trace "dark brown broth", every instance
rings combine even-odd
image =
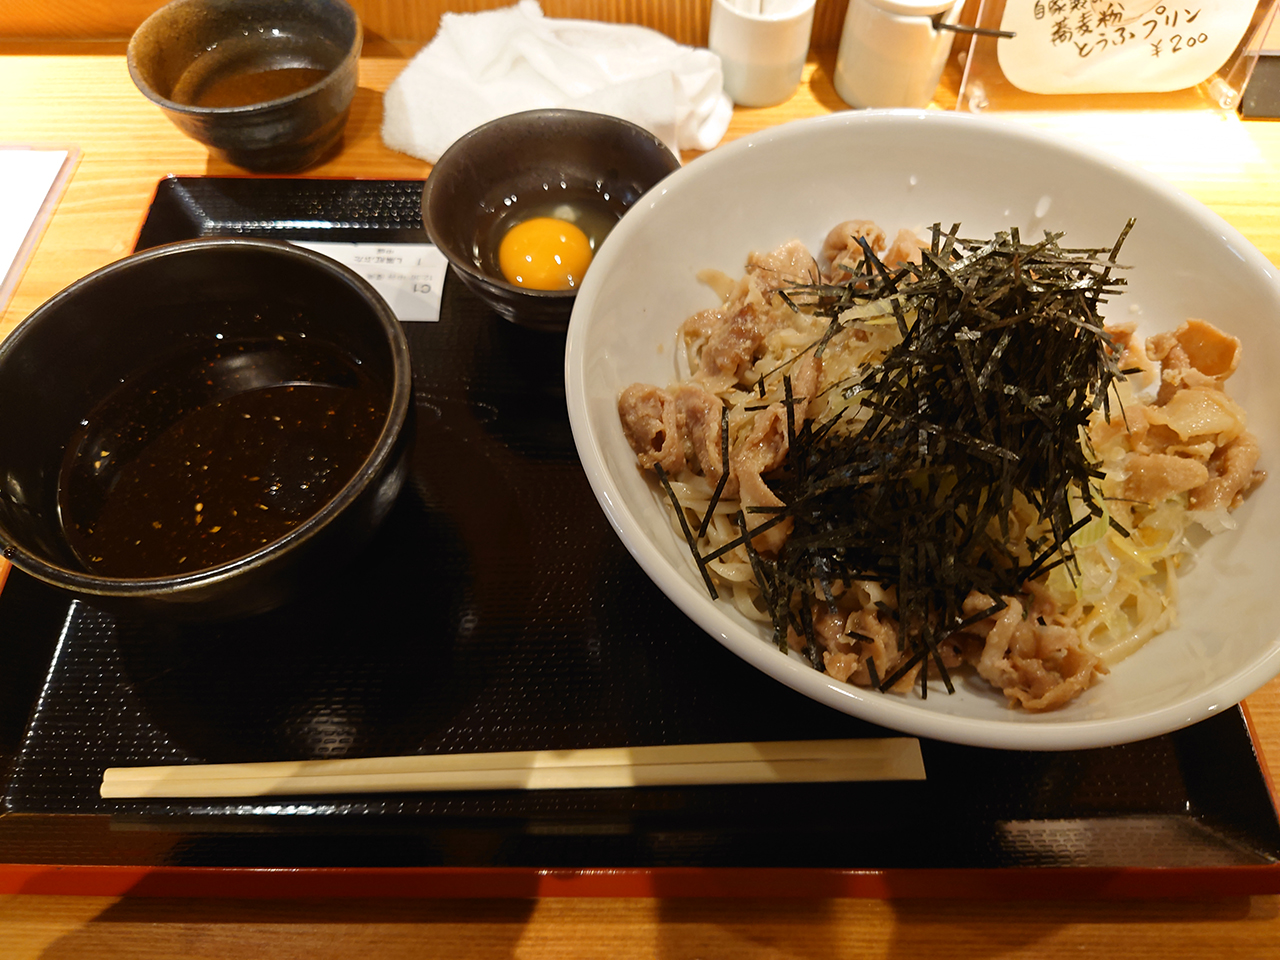
[[[185,102],[191,106],[220,108],[246,106],[286,97],[305,89],[323,79],[329,71],[310,67],[285,67],[262,70],[223,73],[214,76]]]
[[[280,538],[309,518],[342,489],[369,455],[386,418],[386,404],[348,367],[350,375],[334,383],[301,381],[264,385],[253,378],[212,393],[186,395],[168,423],[147,431],[138,424],[139,412],[159,405],[158,377],[125,386],[96,409],[69,445],[59,483],[59,508],[68,542],[89,571],[106,576],[141,578],[184,574],[232,561]],[[254,359],[254,349],[231,355],[239,365]],[[334,366],[331,358],[313,367]]]

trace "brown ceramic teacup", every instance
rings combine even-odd
[[[130,40],[127,57],[130,74],[141,92],[159,106],[178,128],[228,162],[252,171],[287,172],[311,166],[329,154],[339,143],[357,84],[357,66],[363,40],[360,20],[345,0],[173,0],[145,20]]]

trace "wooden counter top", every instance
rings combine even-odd
[[[1280,956],[1280,898],[1270,896],[1187,902],[984,902],[571,900],[513,901],[219,901],[16,896],[0,897],[0,958],[130,958],[402,957],[443,955],[475,957],[856,957],[1045,958],[1072,955],[1178,958]],[[0,323],[1,335],[70,281],[129,253],[158,180],[167,175],[238,174],[179,133],[130,84],[120,43],[0,41],[0,143],[77,145],[80,163]],[[1192,112],[1050,113],[1006,115],[1010,122],[1031,124],[1109,150],[1158,174],[1220,213],[1274,262],[1280,265],[1280,126],[1202,110]],[[374,45],[362,63],[360,86],[342,152],[307,177],[424,178],[429,165],[387,149],[380,140],[381,94],[407,62],[393,47]],[[737,111],[729,139],[775,123],[845,108],[830,86],[831,54],[813,58],[797,96],[777,108]],[[1280,679],[1249,698],[1248,706],[1264,752],[1280,764]]]

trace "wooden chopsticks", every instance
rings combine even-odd
[[[921,780],[926,777],[918,739],[902,738],[753,742],[548,751],[527,751],[231,764],[195,764],[105,769],[99,795],[107,799],[233,797],[466,790],[615,788],[649,786],[897,780]]]

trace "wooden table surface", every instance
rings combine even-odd
[[[1177,958],[1280,957],[1280,897],[1206,899],[1190,902],[967,902],[961,890],[949,901],[799,900],[738,901],[700,900],[548,899],[533,901],[248,901],[0,895],[0,958],[210,958],[467,956],[472,957],[859,957],[1042,958],[1075,955]],[[0,143],[75,145],[81,152],[80,163],[8,307],[0,317],[0,336],[69,282],[130,252],[158,180],[167,175],[237,174],[174,129],[130,84],[120,44],[0,41]],[[1113,152],[1159,175],[1216,210],[1274,262],[1280,265],[1280,125],[1205,110],[1006,114],[1007,121],[1034,125]],[[404,50],[368,48],[342,153],[305,175],[374,178],[425,177],[430,166],[387,149],[380,140],[381,93],[405,65]],[[845,108],[830,85],[831,55],[813,57],[797,96],[776,108],[737,111],[728,140],[779,122]],[[1280,764],[1280,679],[1246,701],[1263,751]]]

